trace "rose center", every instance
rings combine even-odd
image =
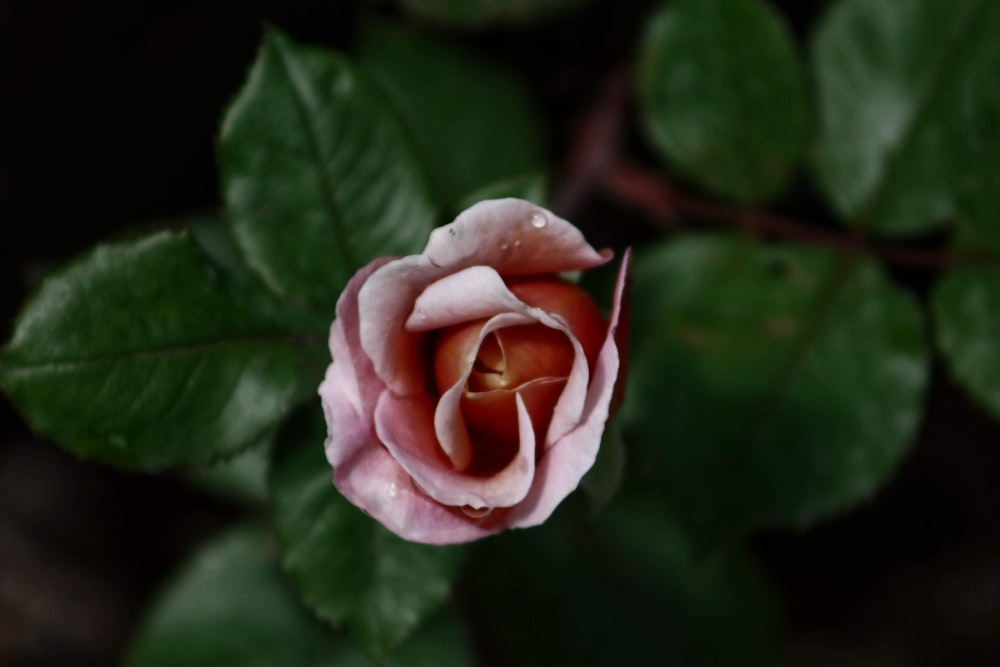
[[[438,393],[444,393],[468,374],[460,410],[473,447],[472,461],[466,470],[469,474],[490,475],[500,470],[514,458],[520,445],[517,396],[521,397],[530,418],[538,457],[544,452],[546,435],[553,411],[563,391],[575,359],[574,346],[566,332],[539,323],[510,326],[488,333],[479,341],[486,319],[441,329],[434,345],[434,378]],[[584,355],[591,367],[603,339],[605,325],[590,297],[580,288],[553,277],[518,280],[510,284],[511,291],[524,302],[558,315],[582,346]]]

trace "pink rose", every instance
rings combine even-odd
[[[593,301],[582,289],[558,277],[557,273],[588,269],[608,262],[612,253],[595,251],[572,224],[524,200],[504,199],[478,203],[432,234],[422,255],[376,259],[353,277],[339,299],[330,337],[332,363],[319,390],[328,426],[326,453],[338,491],[392,531],[408,540],[436,544],[467,542],[508,528],[532,526],[544,522],[595,462],[619,369],[619,352],[615,340],[629,253],[621,265],[610,321],[606,324]]]

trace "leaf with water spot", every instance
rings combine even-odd
[[[719,236],[693,236],[662,244],[637,255],[635,266],[632,363],[622,424],[636,470],[669,498],[680,519],[705,543],[717,543],[759,526],[805,525],[867,497],[890,475],[912,441],[919,421],[928,372],[920,313],[912,298],[892,285],[871,260],[841,256],[822,249],[793,246],[767,246],[748,240]]]

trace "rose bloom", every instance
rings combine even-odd
[[[330,434],[325,446],[335,485],[345,497],[404,539],[435,544],[466,542],[513,527],[542,524],[595,462],[619,370],[619,350],[615,340],[629,256],[622,262],[609,321],[605,321],[589,294],[557,274],[593,268],[610,261],[611,251],[596,252],[572,224],[522,199],[482,201],[460,214],[452,224],[434,230],[422,255],[376,259],[354,276],[339,299],[329,341],[333,361],[319,390]]]

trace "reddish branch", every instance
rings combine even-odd
[[[737,208],[681,192],[672,185],[666,177],[635,165],[623,154],[621,137],[629,103],[629,78],[621,73],[612,78],[592,111],[584,117],[575,135],[562,185],[555,199],[555,210],[567,215],[578,207],[589,189],[598,187],[624,204],[642,213],[650,223],[667,230],[674,230],[685,220],[726,225],[754,235],[787,239],[820,245],[850,253],[872,255],[889,264],[904,267],[935,270],[961,263],[994,261],[998,258],[964,254],[960,257],[946,249],[922,250],[875,242],[858,231],[825,229],[813,224],[762,211]]]

